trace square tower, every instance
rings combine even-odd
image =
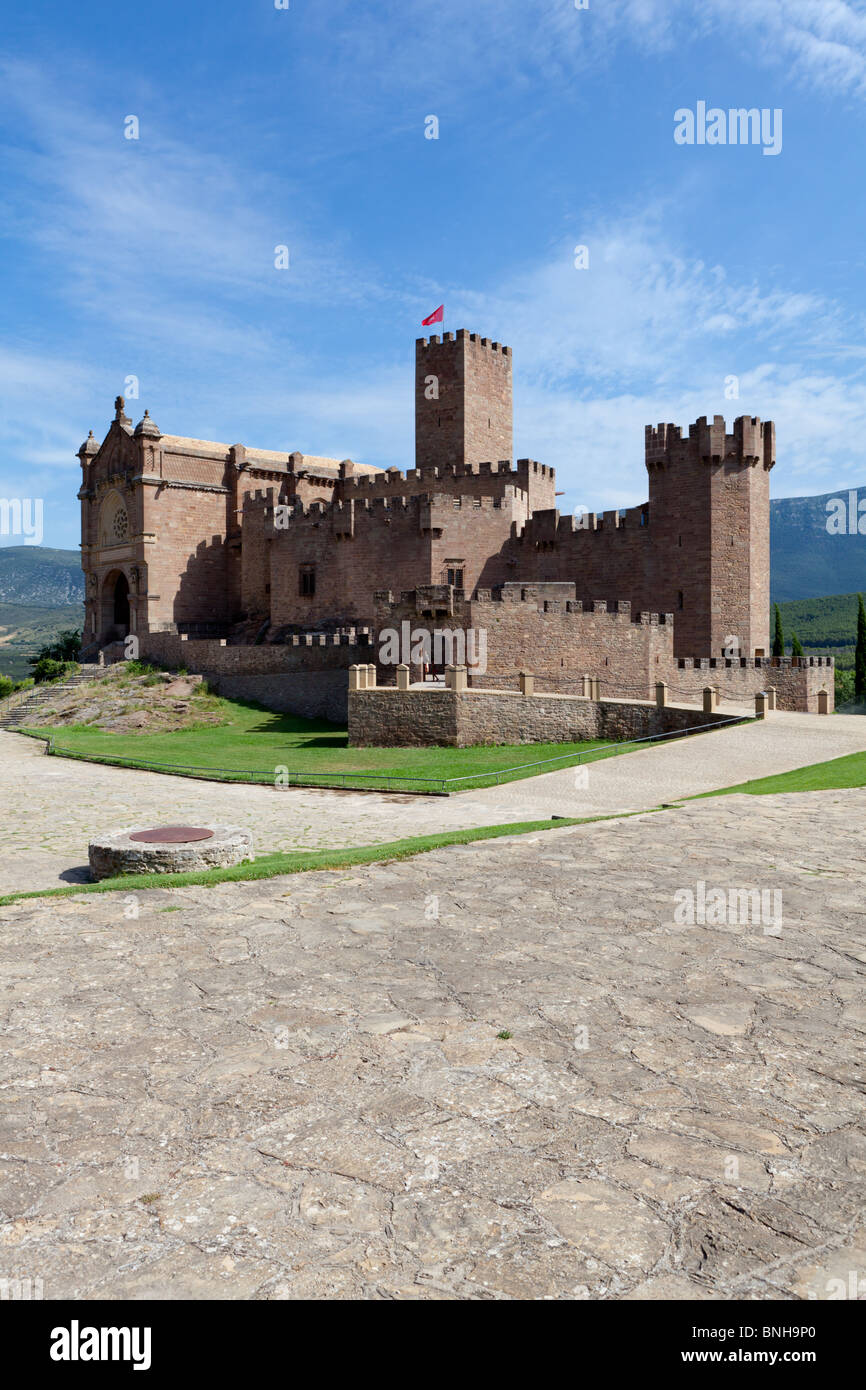
[[[416,467],[447,467],[512,460],[512,349],[462,329],[455,332],[416,341],[415,407]]]

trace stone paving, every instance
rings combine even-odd
[[[866,1139],[863,1132],[866,924],[862,843],[866,790],[692,802],[688,808],[435,852],[409,861],[218,887],[24,901],[0,910],[0,975],[5,1052],[0,1073],[0,1278],[42,1278],[45,1297],[279,1299],[811,1299],[866,1273]],[[774,907],[763,921],[687,925],[677,890],[699,892],[712,889],[765,888]]]
[[[4,805],[21,808],[0,825],[0,894],[51,887],[87,879],[87,844],[92,835],[107,830],[177,821],[236,824],[253,828],[256,852],[378,843],[442,830],[561,816],[582,817],[649,808],[681,798],[866,749],[866,719],[861,717],[776,714],[764,721],[664,743],[591,764],[577,772],[574,768],[446,798],[295,788],[279,791],[267,787],[203,782],[93,764],[44,757],[43,744],[16,734],[0,733],[0,792]],[[525,748],[525,761],[533,759],[532,747]]]

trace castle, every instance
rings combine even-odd
[[[288,708],[340,717],[350,665],[374,653],[377,633],[402,621],[486,628],[489,654],[488,671],[471,676],[472,684],[512,685],[526,664],[556,689],[569,690],[586,674],[613,694],[651,699],[657,681],[667,681],[678,698],[698,697],[712,669],[721,694],[743,699],[765,686],[769,647],[769,473],[775,462],[775,426],[753,418],[698,420],[685,435],[671,423],[645,429],[649,501],[626,510],[576,516],[559,514],[553,469],[531,459],[512,460],[512,349],[462,329],[417,341],[415,372],[415,467],[404,472],[293,452],[281,453],[163,434],[147,412],[135,428],[118,396],[114,420],[100,445],[91,433],[81,448],[82,563],[86,578],[84,650],[106,649],[134,634],[140,655],[203,670],[235,690]],[[787,661],[774,677],[782,708],[815,709],[826,669]]]

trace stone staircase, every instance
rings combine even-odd
[[[106,674],[107,667],[93,664],[82,664],[77,672],[61,682],[37,685],[25,692],[23,699],[14,695],[0,704],[0,730],[13,731],[18,728],[27,726],[34,712],[83,684]]]

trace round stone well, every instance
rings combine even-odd
[[[136,874],[188,872],[233,865],[254,859],[252,833],[238,826],[190,826],[172,825],[152,828],[127,828],[106,833],[94,838],[89,845],[89,863],[93,880]]]

